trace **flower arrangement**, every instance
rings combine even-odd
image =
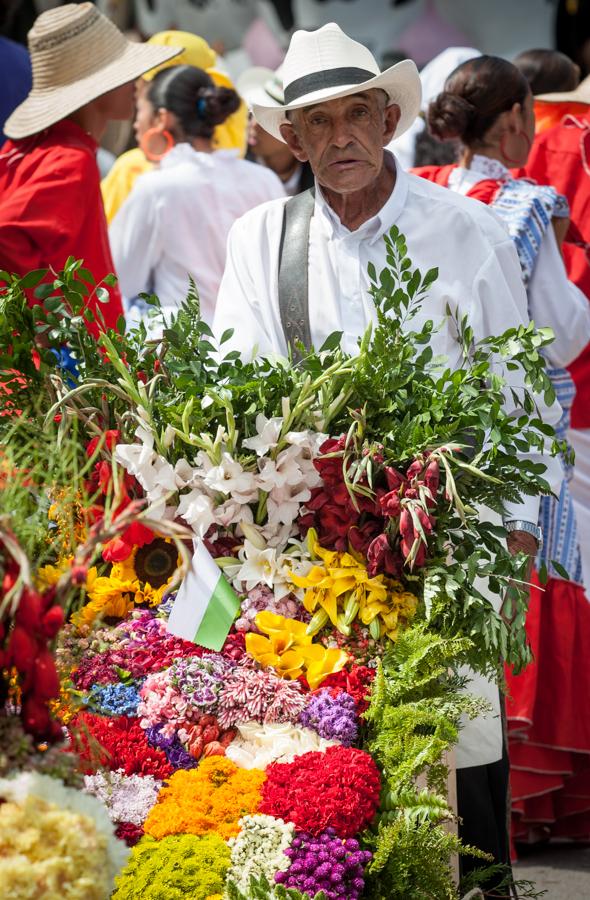
[[[38,565],[32,579],[6,546],[1,556],[0,652],[4,666],[0,710],[24,721],[32,741],[61,730],[59,711],[90,791],[132,851],[113,896],[219,898],[306,899],[321,889],[326,899],[458,895],[449,862],[461,844],[443,828],[454,816],[444,796],[444,755],[457,739],[460,716],[481,714],[482,705],[461,694],[456,668],[466,661],[482,672],[495,671],[501,652],[517,667],[529,659],[523,630],[525,602],[519,591],[527,561],[506,553],[502,529],[479,520],[482,505],[499,513],[505,501],[547,489],[540,467],[517,458],[523,443],[542,453],[548,431],[535,415],[535,391],[551,392],[538,352],[546,337],[522,327],[474,345],[467,322],[456,324],[465,351],[463,368],[449,373],[430,354],[431,323],[407,329],[436,274],[413,271],[402,236],[394,229],[388,240],[390,274],[371,275],[376,318],[354,357],[342,352],[338,334],[300,360],[256,360],[247,363],[215,346],[192,293],[161,341],[148,341],[142,326],[127,335],[113,331],[91,339],[85,331],[85,276],[74,259],[57,278],[40,284],[34,313],[26,300],[38,277],[9,278],[0,297],[0,383],[10,377],[9,414],[0,418],[0,450],[28,475],[0,492],[0,514],[11,512],[15,535]],[[170,619],[194,544],[206,547],[237,597],[235,621],[216,636],[215,650],[171,634]],[[512,370],[519,370],[521,410],[516,418],[504,412],[503,399]],[[508,594],[512,616],[497,614],[489,596]]]

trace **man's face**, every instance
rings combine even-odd
[[[392,138],[400,117],[399,105],[386,106],[387,98],[383,91],[373,89],[366,92],[324,102],[316,105],[293,111],[290,122],[281,126],[281,133],[295,156],[302,162],[308,160],[314,173],[321,185],[340,194],[362,190],[378,177],[383,164],[383,148]]]

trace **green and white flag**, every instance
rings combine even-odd
[[[240,606],[239,598],[225,578],[202,541],[197,541],[195,545],[195,552],[189,569],[177,593],[167,625],[167,630],[177,636],[215,651],[221,650]]]

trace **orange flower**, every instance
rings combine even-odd
[[[144,826],[144,831],[158,840],[170,834],[190,833],[198,835],[214,832],[226,840],[239,832],[238,820],[244,815],[257,812],[261,802],[261,791],[266,775],[258,769],[240,769],[227,757],[214,756],[203,759],[196,769],[176,771],[160,791],[157,802],[150,812]]]

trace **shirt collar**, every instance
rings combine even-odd
[[[362,224],[358,229],[351,231],[343,225],[337,214],[328,204],[316,179],[315,184],[315,214],[323,224],[332,238],[349,238],[355,241],[365,240],[371,244],[381,239],[384,234],[389,231],[403,210],[408,192],[408,177],[390,151],[384,151],[389,159],[389,164],[395,168],[396,178],[393,188],[387,200],[377,214]]]
[[[469,168],[470,170],[495,180],[510,180],[512,177],[510,171],[499,160],[476,154],[472,158]]]

